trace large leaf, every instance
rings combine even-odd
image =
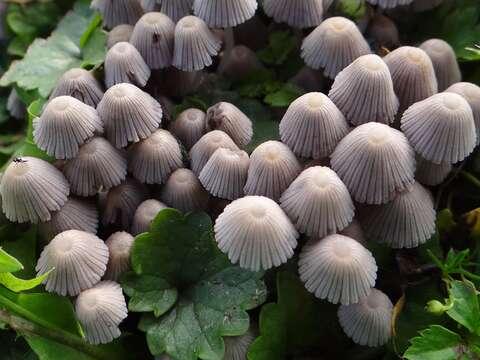
[[[28,226],[30,227],[21,226],[18,224],[8,223],[0,227],[0,246],[11,255],[21,262],[24,268],[14,274],[18,277],[25,278],[32,278],[35,274],[34,268],[36,261],[36,247],[37,231],[35,226]]]
[[[8,289],[15,292],[19,292],[23,291],[30,290],[40,285],[43,281],[49,274],[48,272],[40,276],[29,280],[25,280],[18,278],[10,273],[0,273],[0,285],[4,286]]]
[[[455,360],[460,359],[463,352],[462,349],[463,348],[462,339],[458,334],[438,325],[432,325],[420,333],[420,336],[411,339],[411,345],[404,354],[404,358],[411,360]]]
[[[456,280],[451,282],[450,295],[450,299],[452,306],[447,312],[448,315],[459,323],[464,326],[471,332],[480,335],[480,311],[478,297],[476,290],[473,284],[467,281],[458,281]]]
[[[23,269],[23,266],[17,259],[6,252],[1,248],[0,249],[0,276],[2,272],[3,273],[6,273],[15,272]]]

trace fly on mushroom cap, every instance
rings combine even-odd
[[[416,156],[416,170],[415,177],[417,181],[425,185],[430,186],[435,186],[441,184],[447,177],[453,168],[452,164],[447,163],[437,164],[424,159],[420,156]]]
[[[302,28],[306,28],[316,26],[322,22],[323,10],[324,7],[323,0],[263,0],[263,8],[266,14],[274,19],[278,23],[284,22],[293,27]]]
[[[380,57],[374,54],[361,56],[339,73],[335,79],[328,96],[342,112],[352,125],[358,125],[372,121],[389,124],[393,121],[399,107],[399,103],[394,91],[392,79],[388,67]]]
[[[247,354],[251,345],[256,337],[255,333],[250,328],[246,333],[240,336],[227,336],[223,338],[225,345],[225,352],[223,360],[243,360],[247,359]]]
[[[132,225],[132,234],[135,236],[141,233],[150,231],[150,227],[152,222],[160,211],[168,207],[165,204],[157,200],[153,199],[149,199],[142,202],[137,208],[134,215]]]
[[[370,54],[370,49],[368,44],[362,35],[355,23],[348,19],[343,17],[331,17],[323,22],[304,39],[301,49],[301,55],[307,65],[314,69],[318,69],[323,68],[325,76],[334,79],[338,73],[357,58],[363,55]]]
[[[154,98],[134,85],[126,83],[122,83],[114,86],[107,90],[104,96],[98,105],[97,110],[105,125],[105,129],[107,137],[114,146],[118,148],[122,148],[127,146],[128,142],[137,142],[150,136],[159,126],[162,120],[162,107]]]
[[[338,234],[343,235],[351,238],[359,242],[360,244],[364,245],[368,242],[367,241],[365,237],[364,232],[358,220],[354,219],[350,224],[341,231]]]
[[[93,0],[91,4],[91,8],[99,11],[102,16],[103,21],[103,25],[109,29],[111,29],[120,24],[127,24],[134,25],[143,14],[143,10],[139,0]]]
[[[181,168],[172,173],[162,190],[160,198],[168,205],[185,213],[191,211],[205,209],[209,198],[207,191],[205,191],[196,175],[190,169]]]
[[[389,202],[395,197],[396,193],[404,190],[414,182],[415,161],[414,152],[407,139],[401,132],[383,124],[372,122],[359,126],[351,131],[339,144],[331,156],[331,167],[339,176],[348,188],[353,199],[361,203],[374,204],[380,204]]]
[[[119,42],[109,49],[106,55],[104,67],[105,69],[105,83],[108,88],[116,84],[125,83],[130,83],[140,87],[144,87],[150,77],[151,73],[150,69],[137,49],[131,44],[127,42]]]
[[[109,250],[109,258],[106,271],[103,279],[109,280],[118,281],[123,274],[130,268],[130,260],[129,262],[131,248],[134,242],[134,237],[126,231],[120,231],[112,234],[105,242]]]
[[[341,305],[338,310],[338,316],[340,324],[347,336],[351,338],[356,343],[362,345],[367,345],[373,347],[380,346],[386,344],[391,336],[391,324],[393,305],[388,297],[382,292],[376,289],[371,289],[370,294],[355,304],[347,305]]]
[[[128,150],[128,163],[129,169],[134,177],[142,183],[153,184],[161,184],[165,183],[172,172],[177,169],[183,166],[183,159],[181,149],[177,141],[167,130],[159,129],[154,132],[150,137],[137,143],[132,145]]]
[[[71,184],[71,192],[76,195],[83,196],[90,196],[94,195],[102,188],[106,190],[118,185],[125,179],[127,172],[127,161],[124,152],[115,148],[105,139],[101,137],[96,137],[80,147],[79,154],[73,159],[68,160],[65,164],[63,170],[64,174]]]
[[[35,142],[40,149],[45,151],[48,155],[53,156],[57,159],[69,159],[74,157],[78,154],[79,146],[83,144],[97,133],[103,133],[103,123],[99,115],[95,109],[70,96],[61,96],[53,99],[47,104],[40,117],[33,120],[33,135]]]
[[[152,69],[160,69],[168,67],[172,64],[174,42],[175,24],[168,16],[159,12],[151,12],[144,15],[136,24],[130,39],[130,43],[136,47],[145,60],[146,64]]]
[[[293,256],[299,235],[290,221],[279,205],[269,198],[258,196],[247,196],[236,200],[226,206],[222,214],[217,218],[214,228],[216,240],[221,251],[227,254],[233,264],[239,263],[240,267],[254,271],[267,270],[274,266],[280,266]]]
[[[342,235],[332,234],[320,240],[312,241],[303,247],[299,257],[299,275],[307,290],[314,294],[317,298],[326,299],[331,302],[346,305],[357,303],[368,295],[375,284],[377,276],[377,266],[375,260],[370,251],[354,239]]]
[[[253,17],[257,8],[257,0],[194,0],[193,8],[194,10],[194,14],[204,20],[210,27],[217,28],[224,28],[233,27],[240,24]]]
[[[116,25],[111,31],[108,32],[107,43],[107,47],[108,49],[112,48],[115,44],[122,42],[129,42],[132,33],[134,28],[133,25],[127,24]]]
[[[315,237],[320,238],[343,229],[352,221],[354,214],[354,206],[349,193],[346,187],[334,171],[326,167],[314,166],[303,171],[292,183],[282,195],[280,199],[280,204],[282,208],[292,221],[299,232]]]
[[[28,221],[32,223],[51,220],[51,212],[60,210],[67,200],[69,193],[69,185],[66,179],[60,171],[48,162],[34,157],[15,158],[7,167],[1,179],[0,186],[0,192],[2,200],[2,209],[7,218],[11,221],[22,223]]]
[[[281,140],[298,156],[309,158],[319,159],[328,156],[333,151],[337,144],[349,131],[348,125],[343,115],[329,98],[325,94],[313,92],[303,95],[291,103],[281,121],[279,127]]]
[[[211,156],[217,149],[221,148],[225,148],[234,151],[238,151],[239,149],[237,145],[233,141],[225,132],[218,130],[214,130],[203,135],[195,144],[191,149],[189,153],[191,160],[191,168],[195,175],[199,176],[201,171]]]
[[[218,148],[213,154],[200,172],[199,179],[201,183],[209,193],[216,197],[224,199],[233,200],[243,196],[243,189],[246,183],[249,165],[249,158],[247,153],[243,151],[230,150],[225,148]]]
[[[109,253],[108,248],[103,241],[95,235],[87,232],[76,230],[69,230],[61,233],[54,237],[50,243],[44,248],[37,263],[36,267],[37,275],[40,276],[54,269],[43,282],[47,291],[56,293],[62,295],[76,296],[83,290],[87,289],[98,283],[105,272],[109,257]]]
[[[217,55],[221,47],[221,42],[213,32],[211,31],[203,20],[194,16],[186,16],[177,23],[175,29],[175,39],[172,65],[184,71],[198,71],[212,64],[212,57]]]
[[[11,116],[16,119],[24,119],[26,114],[26,107],[25,105],[18,96],[17,92],[16,91],[13,87],[8,97],[6,107]]]
[[[190,108],[185,110],[179,114],[175,120],[170,126],[170,131],[177,137],[178,137],[187,150],[191,149],[194,144],[203,136],[205,132],[206,122],[206,115],[203,111],[194,108]]]
[[[256,71],[262,69],[262,64],[258,59],[254,51],[247,47],[243,45],[235,45],[231,51],[231,55],[227,58],[223,58],[221,64],[218,71],[223,74],[228,78],[232,80],[240,80]]]
[[[459,65],[457,61],[455,53],[452,47],[446,42],[440,39],[431,39],[424,42],[419,47],[426,52],[432,61],[438,85],[438,92],[443,91],[451,85],[460,81],[461,81],[461,73]]]
[[[250,195],[258,195],[265,196],[277,201],[282,194],[302,170],[301,165],[291,150],[284,144],[278,141],[268,141],[259,145],[252,153],[250,159],[250,165],[248,171],[248,177],[244,189],[245,194]]]
[[[108,343],[121,335],[120,329],[118,327],[121,322],[127,317],[128,313],[126,303],[120,285],[111,281],[102,281],[90,289],[84,291],[76,298],[75,310],[80,323],[85,333],[86,341],[92,344],[103,344]]]
[[[405,5],[409,5],[414,0],[367,0],[367,2],[373,5],[378,5],[382,8],[394,8],[398,6]]]
[[[455,93],[444,92],[434,95],[409,107],[404,113],[401,120],[401,128],[416,152],[424,158],[437,164],[444,163],[455,163],[462,160],[472,152],[476,144],[476,133],[474,119],[472,109],[466,100],[461,96]]]

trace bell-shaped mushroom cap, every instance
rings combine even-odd
[[[213,154],[200,172],[199,179],[201,183],[209,193],[216,197],[224,199],[233,200],[243,196],[243,189],[246,183],[249,165],[249,158],[246,152],[239,150],[231,150],[224,148],[218,148]]]
[[[363,55],[370,54],[370,47],[353,21],[343,17],[332,17],[327,19],[322,23],[304,39],[301,49],[301,55],[307,65],[314,69],[318,69],[323,68],[325,76],[333,79],[342,70],[357,58]]]
[[[120,285],[111,281],[102,281],[92,288],[84,291],[77,297],[75,307],[76,313],[80,323],[84,331],[87,342],[94,344],[103,344],[108,343],[121,335],[120,329],[118,327],[121,322],[127,317],[128,313],[125,299],[122,292]]]
[[[55,236],[49,244],[44,248],[36,265],[36,270],[38,275],[42,275],[53,269],[44,281],[45,289],[50,292],[54,292],[63,296],[67,295],[72,296],[76,296],[82,291],[90,288],[100,281],[105,272],[109,257],[109,253],[108,248],[102,240],[92,233],[76,230],[67,230]]]
[[[143,14],[143,10],[139,0],[93,0],[90,7],[99,11],[102,16],[103,24],[106,28],[111,29],[118,25],[125,24],[134,25]]]
[[[106,197],[105,206],[103,210],[102,221],[103,225],[114,224],[119,224],[125,230],[130,229],[131,224],[136,210],[143,201],[148,198],[147,189],[137,181],[133,179],[127,178],[123,183],[109,190]]]
[[[336,106],[325,94],[314,92],[301,96],[291,103],[281,121],[279,127],[281,140],[298,156],[309,158],[319,159],[330,155],[338,143],[348,132],[349,128],[344,116]]]
[[[328,96],[345,116],[350,123],[356,126],[365,123],[373,121],[388,124],[393,121],[399,107],[399,103],[394,91],[393,84],[389,69],[383,60],[379,56],[371,54],[362,56],[354,61],[337,75]]]
[[[33,119],[33,135],[35,142],[40,149],[45,151],[48,155],[53,156],[58,159],[69,159],[74,157],[78,154],[79,146],[83,144],[97,133],[103,133],[103,123],[99,115],[95,109],[70,96],[60,96],[51,100],[47,105],[39,118]]]
[[[123,231],[112,233],[105,243],[109,250],[109,258],[106,271],[103,279],[109,280],[118,281],[123,274],[130,268],[130,260],[129,262],[131,248],[134,242],[134,237],[130,233]]]
[[[26,107],[25,105],[18,96],[17,92],[16,91],[13,87],[8,97],[6,107],[11,116],[16,119],[24,119],[26,114]]]
[[[51,212],[60,210],[67,200],[69,193],[69,185],[66,179],[60,171],[48,162],[34,157],[15,158],[8,166],[3,174],[0,184],[0,193],[2,200],[2,206],[3,212],[10,221],[22,223],[27,222],[36,223],[51,220]]]
[[[201,110],[195,108],[191,108],[185,110],[179,114],[175,120],[170,126],[170,130],[172,134],[178,137],[187,150],[191,149],[194,144],[203,136],[205,132],[206,122],[206,114]]]
[[[232,336],[223,337],[225,345],[225,352],[223,360],[243,360],[247,359],[247,354],[251,345],[256,337],[255,333],[250,329],[243,335],[230,337]]]
[[[416,12],[421,12],[425,11],[430,10],[440,5],[443,1],[444,0],[414,0],[413,3],[413,10]]]
[[[194,16],[186,16],[177,23],[175,29],[175,39],[172,65],[184,71],[198,71],[212,64],[212,57],[217,55],[221,47],[221,42],[213,32],[211,31],[203,20]]]
[[[225,148],[234,151],[238,151],[239,149],[237,145],[233,141],[225,132],[218,130],[214,130],[203,135],[195,144],[191,149],[189,153],[191,160],[191,168],[195,175],[199,176],[201,171],[211,156],[217,149],[221,148]]]
[[[101,137],[95,137],[80,148],[79,153],[75,158],[67,161],[64,166],[63,171],[71,186],[71,192],[76,195],[83,196],[90,196],[94,195],[101,189],[107,190],[118,185],[125,179],[127,172],[127,161],[124,152],[115,148],[105,139]]]
[[[206,209],[209,198],[207,191],[205,191],[196,175],[190,169],[181,168],[172,173],[162,190],[160,198],[168,205],[185,213],[191,211]]]
[[[225,75],[228,79],[235,80],[240,80],[256,71],[260,70],[263,67],[261,63],[258,59],[254,51],[247,47],[243,45],[237,45],[232,48],[230,56],[222,58],[222,62],[218,70],[220,73]]]
[[[127,24],[120,24],[122,25],[118,25],[108,32],[107,41],[107,48],[110,49],[116,44],[120,42],[129,42],[132,33],[134,28],[133,25]]]
[[[246,21],[254,16],[258,5],[256,0],[194,0],[193,8],[194,10],[194,14],[202,19],[207,23],[209,27],[218,28],[225,28],[234,27]]]
[[[126,147],[129,142],[137,142],[150,136],[159,126],[162,120],[162,107],[155,99],[132,84],[124,83],[113,86],[107,90],[104,96],[98,105],[97,109],[100,116],[104,122],[106,134],[109,140],[115,147],[120,148]]]
[[[401,132],[383,124],[373,122],[361,125],[350,132],[339,144],[331,156],[331,166],[348,188],[353,199],[361,203],[374,204],[380,204],[389,202],[395,197],[396,193],[402,191],[414,182],[415,161],[414,152],[405,136]]]
[[[438,92],[443,91],[451,85],[461,81],[461,73],[459,65],[457,61],[455,53],[452,47],[446,42],[440,39],[431,39],[424,42],[419,47],[426,52],[432,61],[438,85]]]
[[[302,170],[301,165],[291,150],[284,144],[278,141],[268,141],[259,145],[251,154],[247,181],[244,188],[244,194],[266,196],[278,202],[281,195],[287,188]]]
[[[398,6],[406,5],[410,4],[414,0],[368,0],[366,1],[372,5],[378,5],[382,8],[394,8]]]
[[[401,128],[416,152],[424,158],[437,164],[444,163],[455,163],[462,160],[472,152],[476,144],[476,132],[472,109],[466,100],[461,96],[455,93],[444,92],[434,95],[409,107],[404,113],[401,120]]]
[[[136,24],[130,39],[130,43],[136,47],[145,60],[146,64],[152,69],[160,69],[168,67],[172,64],[174,42],[175,24],[168,16],[159,12],[151,12],[144,15]]]
[[[149,199],[142,202],[137,208],[134,215],[132,226],[132,234],[135,236],[141,233],[146,232],[150,230],[151,223],[159,212],[168,207],[163,203],[154,199]]]
[[[383,46],[389,48],[395,48],[400,44],[400,40],[399,31],[394,21],[393,21],[388,17],[384,15],[380,14],[376,14],[370,21],[366,30],[367,36],[375,40],[376,44],[379,48]]]
[[[338,233],[340,234],[351,238],[357,241],[363,245],[364,245],[368,242],[367,241],[365,237],[364,232],[358,220],[354,219],[350,224],[341,231]]]
[[[244,113],[233,104],[226,102],[220,102],[208,108],[206,118],[207,130],[221,130],[228,134],[237,145],[242,148],[250,142],[253,134],[252,122]]]
[[[416,247],[426,242],[432,236],[435,231],[435,223],[436,213],[434,208],[433,199],[429,191],[417,182],[415,182],[412,187],[400,193],[390,203],[379,205],[373,205],[362,207],[359,211],[359,219],[368,238],[378,242],[385,243],[394,248],[411,248]]]
[[[240,267],[254,271],[266,270],[274,266],[279,266],[293,256],[299,235],[290,221],[279,205],[269,198],[258,196],[247,196],[236,200],[226,206],[222,214],[217,218],[214,228],[216,240],[221,251],[227,254],[232,263],[239,263]]]
[[[448,163],[436,164],[424,159],[420,156],[416,156],[416,170],[415,177],[417,181],[425,185],[430,186],[435,186],[441,184],[448,176],[452,169],[452,164]]]
[[[326,299],[331,302],[346,305],[357,303],[368,295],[375,284],[377,275],[377,266],[375,260],[370,251],[354,239],[338,234],[332,234],[320,240],[312,241],[304,246],[299,256],[299,272],[300,278],[304,283],[307,290],[314,294],[317,298]]]
[[[159,129],[154,132],[150,137],[137,143],[132,145],[128,150],[128,161],[129,169],[134,177],[142,183],[153,184],[161,184],[165,183],[172,172],[177,169],[183,166],[183,159],[181,149],[177,141],[167,130]]]
[[[278,23],[284,22],[293,27],[300,28],[305,28],[317,26],[322,22],[323,10],[324,7],[323,0],[263,0],[263,8],[266,14],[274,19]]]
[[[343,229],[352,221],[354,214],[354,206],[347,188],[334,171],[326,167],[314,166],[305,170],[297,177],[283,194],[280,199],[280,203],[282,208],[292,221],[296,227],[298,231],[314,237],[321,238],[328,234],[335,233]]]
[[[386,344],[391,336],[391,324],[393,305],[388,297],[382,292],[376,289],[371,289],[370,294],[355,304],[347,305],[341,305],[338,310],[338,316],[340,324],[347,336],[351,338],[356,343],[362,345],[367,345],[373,347],[380,346]]]
[[[119,42],[109,49],[106,55],[104,67],[105,71],[105,83],[108,88],[121,83],[130,83],[140,87],[144,87],[150,77],[151,73],[150,69],[137,49],[131,44],[127,42]]]
[[[399,113],[401,113],[411,105],[416,102],[424,99],[436,93],[437,91],[437,82],[432,62],[430,58],[422,49],[408,46],[404,46],[396,49],[383,58],[389,68],[392,77],[394,88],[400,103]]]

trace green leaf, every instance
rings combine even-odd
[[[280,89],[267,95],[263,101],[273,107],[289,107],[290,103],[300,96],[304,94],[304,91],[293,84],[288,83],[283,85]]]
[[[55,360],[59,358],[60,354],[63,359],[74,360],[94,360],[94,358],[86,354],[77,351],[69,347],[39,336],[26,336],[25,339],[32,349],[36,354],[40,360]]]
[[[19,292],[33,289],[41,284],[43,280],[47,277],[50,272],[47,272],[41,276],[28,280],[24,280],[16,277],[10,273],[0,273],[0,285],[4,286],[8,289],[15,292]]]
[[[455,280],[451,282],[451,286],[449,290],[450,300],[453,305],[447,312],[448,315],[465,327],[471,332],[480,336],[480,311],[477,292],[472,282]]]
[[[9,273],[18,271],[23,269],[23,266],[17,259],[6,252],[0,247],[0,276],[2,272],[3,273]]]
[[[46,35],[51,31],[53,24],[56,24],[61,14],[59,7],[52,1],[48,2],[37,2],[31,3],[26,6],[22,6],[19,4],[13,4],[9,6],[6,19],[9,27],[12,32],[20,37],[33,39],[37,37],[42,37]]]
[[[365,16],[367,8],[366,4],[364,0],[340,0],[337,5],[338,10],[342,13],[347,17],[354,19],[359,19]]]
[[[438,325],[431,325],[430,327],[420,332],[420,336],[411,339],[411,345],[404,354],[404,358],[408,360],[454,360],[459,359],[459,355],[463,353],[462,346],[462,338],[458,334]]]
[[[96,16],[92,21],[88,29],[85,31],[80,40],[80,46],[82,49],[83,61],[81,66],[85,68],[97,66],[103,63],[106,55],[107,49],[106,42],[107,44],[107,36],[106,32],[102,30],[102,22],[100,16]]]
[[[269,38],[269,42],[268,46],[264,49],[260,50],[257,54],[260,60],[266,64],[273,65],[281,65],[287,60],[289,55],[296,49],[297,45],[297,40],[293,34],[289,31],[275,31],[270,34]]]
[[[16,277],[27,278],[31,278],[36,275],[34,269],[37,258],[36,248],[37,234],[37,230],[35,226],[30,226],[26,227],[11,223],[8,223],[0,227],[0,246],[11,255],[13,256],[23,264],[24,268],[23,270],[15,273]]]

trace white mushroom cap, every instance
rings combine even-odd
[[[107,48],[110,49],[116,44],[120,42],[129,42],[132,33],[134,28],[133,25],[127,24],[116,25],[111,31],[108,32],[107,43]]]
[[[130,251],[135,239],[130,233],[123,231],[116,232],[109,236],[105,243],[109,250],[109,258],[106,271],[104,277],[107,280],[119,281],[120,277],[130,268]]]
[[[455,163],[462,160],[472,152],[476,144],[476,133],[474,119],[472,109],[466,100],[460,95],[453,93],[438,93],[424,100],[411,105],[404,113],[401,120],[401,128],[416,152],[424,158],[437,164],[444,163]]]
[[[103,133],[103,123],[99,115],[95,109],[70,96],[60,96],[53,99],[47,104],[40,117],[33,120],[33,135],[35,142],[40,149],[45,151],[49,155],[53,156],[58,159],[69,159],[76,156],[80,145],[93,137],[97,133]]]
[[[137,142],[150,136],[159,126],[161,122],[163,113],[161,106],[155,99],[132,84],[124,83],[113,86],[107,90],[104,96],[98,105],[97,110],[105,125],[105,129],[107,137],[114,146],[118,148],[126,147],[129,142]]]
[[[430,186],[435,186],[440,184],[447,178],[453,167],[452,164],[448,163],[436,164],[430,161],[424,159],[420,156],[416,156],[416,168],[415,177],[417,181],[425,185]]]
[[[357,241],[363,245],[367,244],[367,241],[365,237],[364,232],[361,226],[359,221],[357,219],[353,219],[353,220],[349,225],[339,232],[340,235],[343,235],[351,238]]]
[[[293,27],[302,28],[306,28],[316,26],[321,23],[324,10],[323,0],[263,0],[263,8],[266,14],[274,19],[278,23],[284,22]]]
[[[284,144],[278,141],[268,141],[259,145],[252,153],[250,159],[250,165],[248,171],[248,177],[244,189],[245,194],[265,196],[278,201],[281,195],[298,175],[302,169],[301,165],[291,150]]]
[[[91,8],[99,11],[102,16],[104,26],[110,29],[121,24],[127,24],[134,25],[138,19],[142,16],[143,12],[140,1],[136,0],[92,0],[91,4]]]
[[[325,76],[333,79],[342,70],[357,58],[363,55],[370,54],[370,47],[353,21],[343,17],[332,17],[327,19],[323,22],[304,39],[301,49],[301,55],[307,65],[314,69],[318,69],[323,68]]]
[[[174,22],[166,15],[159,12],[151,12],[144,15],[136,24],[130,39],[130,43],[136,47],[145,60],[146,64],[152,69],[160,69],[168,67],[172,64],[175,26]]]
[[[37,263],[36,267],[37,275],[42,275],[54,269],[43,282],[47,291],[56,293],[63,296],[76,296],[82,291],[89,288],[98,283],[105,272],[109,257],[109,253],[108,248],[102,240],[92,233],[76,230],[69,230],[61,233],[54,237],[50,243],[44,248]]]
[[[293,225],[278,204],[268,198],[260,196],[247,196],[234,201],[225,207],[224,211],[217,219],[214,227],[216,240],[221,251],[227,254],[232,263],[239,263],[240,267],[254,271],[266,270],[274,266],[279,266],[293,256],[294,250],[297,245],[298,234]]]
[[[343,229],[352,221],[354,214],[354,206],[347,188],[336,174],[330,169],[326,167],[314,166],[305,170],[297,177],[283,194],[280,199],[280,203],[282,208],[292,221],[299,232],[308,234],[307,235],[320,238]]]
[[[223,337],[225,345],[225,352],[223,360],[243,360],[247,359],[247,354],[251,345],[256,337],[255,333],[250,329],[243,335],[230,337],[232,336]]]
[[[157,4],[154,7],[150,6],[146,10],[150,11],[157,10],[165,14],[171,18],[175,22],[182,18],[190,13],[193,6],[193,0],[153,0],[149,1]],[[142,1],[145,3],[146,1]]]
[[[144,201],[138,206],[136,210],[133,218],[132,229],[131,233],[135,236],[142,233],[150,231],[151,224],[159,212],[168,207],[163,203],[154,199],[149,199]]]
[[[51,213],[60,210],[67,200],[69,193],[69,185],[66,179],[60,171],[52,165],[45,161],[34,157],[25,157],[16,159],[10,163],[3,174],[0,184],[0,192],[2,200],[2,206],[3,212],[10,221],[18,222],[22,223],[26,222],[37,223],[40,221],[47,221],[51,219]]]
[[[340,140],[348,133],[349,128],[344,116],[332,101],[324,94],[317,92],[313,92],[301,96],[291,103],[281,121],[279,127],[281,140],[298,156],[317,159],[323,158],[331,154]]]
[[[387,124],[392,123],[399,106],[399,102],[395,94],[392,80],[389,69],[383,60],[377,55],[370,54],[359,57],[337,75],[328,96],[345,116],[349,122],[356,126],[365,123],[373,121]]]
[[[194,144],[204,135],[206,126],[206,114],[201,110],[194,108],[190,108],[181,112],[170,126],[169,130],[177,137],[178,137],[187,150],[191,149]]]
[[[389,202],[395,197],[396,193],[404,190],[414,182],[415,160],[413,150],[410,146],[407,139],[401,132],[383,124],[372,122],[359,126],[351,131],[339,144],[331,156],[331,166],[348,188],[353,199],[361,203],[374,204],[380,204]]]
[[[256,0],[194,0],[194,4],[193,7],[195,15],[203,19],[210,27],[223,28],[234,27],[246,21],[254,16],[258,5]]]
[[[309,243],[302,248],[299,259],[299,272],[300,278],[304,283],[307,290],[314,294],[317,298],[326,299],[331,302],[346,305],[357,303],[368,295],[375,284],[377,268],[375,260],[370,251],[354,239],[342,235],[334,234],[322,239]]]
[[[413,0],[367,0],[367,2],[373,5],[378,5],[382,8],[394,8],[398,6],[411,4]]]
[[[84,291],[77,297],[75,307],[76,313],[80,323],[84,331],[87,342],[94,344],[105,344],[110,342],[121,335],[120,329],[118,327],[121,322],[127,317],[128,313],[125,299],[122,292],[120,285],[111,281],[102,281],[92,288]]]
[[[391,336],[391,324],[393,305],[389,298],[382,292],[376,289],[372,289],[369,295],[365,298],[361,299],[358,303],[349,305],[341,305],[338,310],[338,316],[340,324],[347,335],[356,343],[362,345],[367,345],[373,347],[380,346],[386,344]]]

